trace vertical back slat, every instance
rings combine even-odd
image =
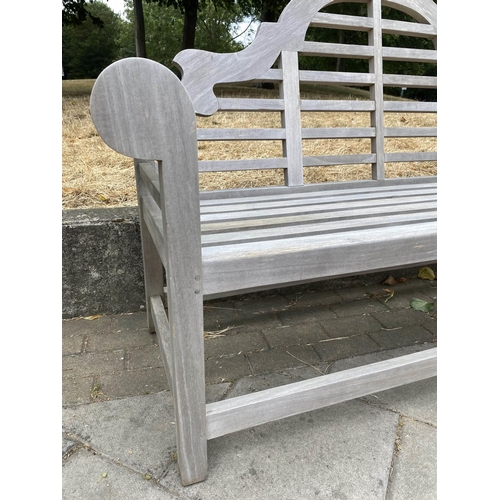
[[[368,34],[368,39],[369,43],[373,48],[374,53],[373,57],[369,59],[369,71],[374,74],[375,80],[374,84],[370,88],[370,97],[375,103],[375,110],[370,113],[371,126],[375,128],[376,132],[376,136],[371,139],[371,151],[376,154],[376,162],[372,166],[372,179],[383,179],[385,175],[384,142],[384,117],[383,113],[384,107],[383,84],[382,34],[381,0],[370,0],[368,3],[368,14],[373,20],[373,28]]]
[[[285,139],[283,142],[283,156],[287,158],[288,167],[285,171],[285,184],[291,186],[303,184],[303,164],[301,130],[301,108],[299,78],[298,57],[297,52],[283,51],[279,59],[279,66],[283,73],[283,79],[279,86],[280,98],[284,100],[285,109],[281,114],[282,127],[285,128]]]

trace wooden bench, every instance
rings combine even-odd
[[[436,176],[385,178],[388,163],[436,161],[436,152],[386,151],[387,139],[436,136],[436,127],[388,126],[385,121],[396,113],[436,113],[436,103],[386,98],[383,87],[436,88],[436,76],[384,74],[384,60],[437,63],[436,50],[383,46],[382,33],[436,39],[436,4],[431,0],[365,0],[367,14],[358,16],[319,12],[335,2],[324,0],[291,0],[277,23],[262,24],[253,43],[239,54],[215,54],[194,50],[182,51],[174,60],[182,70],[182,83],[170,70],[151,60],[137,58],[123,59],[106,68],[96,81],[91,98],[91,113],[98,132],[111,148],[135,159],[149,325],[157,334],[175,407],[179,469],[183,485],[205,480],[207,473],[207,440],[233,432],[436,375],[437,354],[434,349],[207,405],[205,399],[203,300],[342,276],[427,264],[436,261]],[[275,158],[198,161],[198,141],[233,141],[280,141],[283,151]],[[284,185],[211,191],[199,191],[199,172],[282,169]],[[207,116],[217,112],[279,112],[282,125],[275,128],[198,128],[196,115]],[[212,90],[215,84],[272,81],[280,90],[275,98],[217,98]],[[306,167],[361,165],[370,173],[364,180],[305,184]],[[362,127],[302,127],[301,116],[308,112],[365,113],[369,123]],[[317,71],[300,69],[298,56],[318,56],[367,60],[367,72]],[[305,99],[301,93],[303,84],[369,87],[368,99]],[[347,140],[364,139],[369,149],[363,153],[327,152],[323,155],[303,155],[303,145],[313,139]],[[307,42],[306,31],[311,28],[365,32],[366,45]],[[398,20],[382,17],[382,5],[410,15],[412,20]]]

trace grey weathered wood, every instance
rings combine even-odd
[[[386,225],[412,223],[418,221],[427,221],[436,220],[436,203],[425,204],[426,210],[421,206],[412,205],[414,210],[418,208],[419,212],[412,212],[409,208],[394,216],[393,211],[397,212],[407,207],[398,207],[395,211],[391,206],[391,213],[377,214],[373,217],[369,210],[363,210],[367,216],[361,219],[338,219],[331,222],[323,222],[315,221],[311,224],[284,225],[239,231],[210,233],[206,234],[202,233],[202,246],[222,245],[229,242],[234,243],[256,241],[268,241],[272,239],[288,238],[313,234],[334,234],[339,231],[350,230],[354,228],[366,229],[372,227],[379,227]],[[347,213],[352,216],[353,210]]]
[[[405,112],[428,113],[433,113],[437,112],[437,102],[410,102],[388,101],[384,101],[384,111],[391,112]]]
[[[232,291],[242,293],[251,288],[266,285],[275,285],[308,279],[333,277],[339,275],[355,274],[433,262],[437,260],[436,245],[436,225],[433,221],[386,228],[374,228],[367,231],[350,231],[333,239],[331,234],[271,241],[203,248],[203,255],[205,286],[205,293],[210,294]]]
[[[368,17],[360,17],[321,13],[326,0],[291,0],[276,23],[262,23],[253,44],[237,54],[213,54],[196,50],[183,51],[174,59],[183,71],[182,83],[162,65],[142,58],[125,59],[111,65],[97,78],[91,98],[91,113],[99,133],[110,147],[135,159],[149,325],[157,334],[175,409],[179,469],[183,485],[204,480],[207,472],[207,439],[435,375],[436,353],[429,351],[235,399],[205,405],[203,321],[203,298],[224,296],[331,278],[431,263],[437,261],[437,194],[435,177],[385,179],[384,170],[386,162],[436,160],[438,153],[414,151],[385,153],[384,138],[436,137],[436,127],[384,127],[384,113],[436,113],[438,104],[408,101],[384,101],[383,86],[436,87],[436,77],[383,74],[383,59],[435,63],[438,51],[382,46],[382,33],[429,37],[437,45],[437,8],[433,0],[359,0],[368,3]],[[283,158],[198,161],[197,141],[259,141],[265,140],[283,141]],[[198,171],[204,172],[282,168],[286,185],[199,192]],[[281,128],[265,129],[196,128],[196,114],[209,115],[218,110],[230,112],[280,112],[282,119]],[[372,169],[372,180],[303,185],[304,167],[363,164]],[[302,143],[305,139],[360,139],[371,140],[370,154],[303,156]],[[359,73],[298,70],[298,55],[368,58],[369,73]],[[300,112],[327,112],[369,112],[370,127],[302,128]],[[278,99],[215,98],[214,84],[271,80],[280,86]],[[300,93],[300,83],[369,86],[370,100],[302,99]],[[305,39],[309,26],[368,32],[368,45],[361,46],[310,42]],[[395,7],[410,15],[416,22],[400,22],[381,18],[381,6]]]
[[[385,137],[437,137],[437,127],[392,127],[390,128],[385,128],[384,133]]]
[[[112,148],[128,156],[158,161],[162,223],[167,261],[165,268],[172,353],[172,385],[177,431],[177,451],[182,484],[189,484],[203,480],[207,473],[206,427],[204,378],[201,246],[199,224],[198,166],[196,140],[196,119],[191,101],[184,88],[175,75],[162,65],[143,58],[122,59],[106,68],[96,81],[91,97],[91,113],[97,129],[104,141]]]
[[[152,315],[151,306],[149,301],[150,297],[158,296],[164,301],[164,296],[163,289],[164,285],[163,276],[163,263],[162,261],[163,247],[158,245],[154,235],[155,233],[152,234],[146,222],[147,216],[144,210],[142,201],[144,196],[149,192],[139,172],[140,167],[137,161],[135,163],[135,171],[137,190],[139,214],[141,233],[141,246],[143,259],[144,281],[146,300],[146,309],[149,332],[155,331],[154,319]]]
[[[295,195],[298,193],[306,193],[326,191],[341,191],[359,188],[380,188],[400,186],[431,185],[436,185],[436,176],[425,176],[420,177],[388,178],[381,181],[373,180],[359,180],[340,182],[329,182],[299,186],[273,186],[249,188],[241,188],[206,191],[200,191],[200,199],[202,204],[213,201],[228,200],[249,198],[257,196],[281,196],[286,194]]]
[[[388,47],[384,47],[382,51],[383,56],[384,60],[397,60],[414,62],[435,63],[437,62],[437,51],[431,50],[412,49],[408,48]]]
[[[287,160],[283,158],[272,159],[264,158],[263,159],[241,160],[213,160],[199,161],[199,172],[222,171],[250,170],[265,169],[276,169],[287,168]]]
[[[150,194],[158,205],[160,204],[160,184],[159,182],[157,166],[154,166],[154,162],[137,162],[137,166],[140,179],[144,184],[148,191],[143,194]]]
[[[376,154],[350,154],[348,155],[317,156],[305,156],[303,162],[305,166],[318,166],[339,165],[358,164],[369,163],[373,164],[376,160],[377,156]]]
[[[325,196],[366,193],[376,193],[406,190],[417,193],[430,188],[437,188],[436,177],[411,177],[409,178],[394,178],[381,181],[360,181],[327,183],[307,185],[297,188],[291,188],[283,189],[283,186],[274,186],[263,188],[247,188],[240,190],[205,191],[200,193],[202,208],[217,205],[246,203],[250,201],[263,202],[289,199],[293,200],[307,198],[319,198]]]
[[[255,111],[259,112],[264,111],[284,111],[284,103],[283,99],[262,99],[240,98],[218,98],[218,109],[222,111]]]
[[[319,139],[342,138],[369,138],[375,136],[375,128],[339,128],[306,128],[302,129],[302,139]]]
[[[163,299],[159,296],[152,296],[150,299],[150,305],[156,333],[159,341],[160,352],[165,369],[167,380],[169,387],[173,387],[172,366],[173,365],[170,336],[170,328],[164,306]]]
[[[382,200],[394,203],[415,198],[415,201],[426,196],[436,196],[436,189],[434,185],[427,188],[413,189],[405,186],[398,189],[377,189],[349,190],[333,193],[329,192],[311,193],[293,196],[284,195],[279,197],[262,197],[240,200],[233,200],[229,203],[219,203],[203,204],[201,211],[202,223],[205,215],[227,213],[241,218],[241,214],[247,211],[257,217],[263,211],[269,211],[266,215],[279,213],[274,210],[285,209],[293,211],[300,210],[300,206],[309,206],[313,209],[323,206],[327,209],[331,207],[338,207],[345,203],[356,203],[361,201],[378,202]]]
[[[437,349],[430,349],[421,352],[364,366],[289,384],[285,386],[270,389],[213,403],[207,405],[207,427],[208,439],[212,439],[248,428],[364,396],[393,388],[399,385],[414,382],[437,375]]]
[[[363,101],[341,100],[301,100],[301,110],[309,112],[318,111],[318,112],[331,111],[353,111],[366,112],[375,110],[375,105],[373,101]]]
[[[367,59],[373,56],[373,47],[357,45],[332,43],[310,42],[305,42],[304,47],[300,52],[301,55],[313,56],[324,55],[322,56],[341,57],[353,57],[363,59]]]
[[[371,18],[367,18],[355,16],[344,15],[324,13],[319,12],[314,16],[310,24],[311,27],[318,27],[323,28],[353,30],[366,32],[373,29],[373,22]]]
[[[383,33],[410,36],[431,38],[437,36],[437,29],[436,25],[410,22],[398,21],[383,19],[382,22],[382,27]]]
[[[284,140],[286,136],[284,129],[273,128],[269,129],[255,129],[251,128],[243,129],[218,129],[198,128],[198,141],[227,141],[250,140]]]
[[[386,74],[382,76],[384,85],[391,86],[419,87],[426,88],[437,88],[437,77],[427,76],[403,75],[390,75]]]
[[[280,98],[284,100],[285,104],[285,108],[281,114],[281,123],[285,131],[286,137],[282,144],[283,155],[287,160],[287,168],[285,171],[285,184],[291,186],[303,184],[303,165],[301,131],[300,98],[298,58],[297,52],[282,51],[278,64],[283,73],[283,79],[279,86]]]
[[[346,85],[356,85],[365,86],[375,84],[375,76],[370,73],[333,72],[323,71],[300,70],[299,74],[301,82],[308,83],[332,83]]]
[[[437,152],[401,152],[399,153],[386,153],[386,162],[392,162],[421,161],[437,161]]]
[[[383,179],[385,175],[384,136],[384,127],[383,104],[384,99],[383,90],[383,66],[381,20],[381,0],[373,0],[368,3],[368,16],[372,18],[374,27],[368,34],[368,42],[373,48],[373,56],[369,61],[369,71],[374,74],[375,79],[374,84],[370,88],[370,98],[375,102],[375,110],[370,113],[370,125],[376,129],[376,136],[371,139],[371,150],[376,156],[375,160],[372,164],[372,179]]]

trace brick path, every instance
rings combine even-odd
[[[206,383],[232,382],[246,376],[268,373],[308,365],[326,374],[332,362],[349,357],[411,345],[436,342],[436,315],[413,310],[410,306],[411,298],[419,298],[428,302],[436,302],[437,282],[414,278],[393,286],[383,285],[353,286],[323,290],[319,284],[315,291],[297,291],[298,287],[276,293],[254,294],[228,299],[207,302],[205,306],[205,331]],[[146,330],[146,313],[141,312],[133,314],[104,315],[94,319],[77,318],[62,321],[63,405],[80,404],[159,392],[168,389],[156,336]],[[395,290],[391,298],[386,290]]]

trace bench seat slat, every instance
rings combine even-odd
[[[388,214],[402,212],[406,211],[411,212],[436,210],[436,200],[427,198],[409,202],[395,204],[387,202],[380,202],[376,205],[372,205],[345,207],[335,211],[331,210],[295,213],[291,215],[282,215],[278,217],[254,218],[208,222],[202,223],[202,234],[215,233],[259,229],[271,227],[284,227],[288,225],[301,224],[315,224],[320,222],[359,217],[367,217],[374,215],[383,211]]]
[[[423,222],[419,223],[349,231],[333,237],[328,234],[324,234],[268,241],[204,247],[202,253],[204,284],[204,292],[207,296],[261,289],[267,286],[277,287],[281,285],[375,271],[433,262],[437,260],[436,247],[437,222]]]
[[[205,213],[201,213],[201,222],[211,222],[219,220],[239,220],[251,218],[260,218],[278,216],[294,213],[320,212],[367,206],[390,205],[422,201],[428,201],[436,198],[437,195],[433,192],[416,195],[411,195],[392,196],[388,197],[381,195],[376,195],[360,196],[356,199],[324,200],[318,203],[286,204],[270,207],[265,206],[246,209]]]
[[[376,181],[341,182],[316,184],[306,185],[299,188],[288,188],[284,189],[279,186],[263,188],[254,188],[255,196],[239,196],[236,194],[232,196],[228,196],[231,190],[202,192],[201,195],[212,195],[208,198],[202,197],[201,202],[202,207],[214,205],[233,204],[252,202],[258,202],[275,201],[278,195],[280,200],[289,199],[293,200],[298,199],[315,197],[330,196],[335,193],[346,195],[347,194],[368,193],[373,192],[377,193],[411,189],[417,193],[420,189],[437,188],[437,183],[434,177],[421,177],[423,178],[389,179],[385,180],[383,185]],[[242,192],[238,190],[238,195]]]
[[[429,221],[436,220],[436,203],[427,203],[427,210],[423,210],[422,206],[413,205],[413,210],[418,207],[418,212],[408,209],[404,212],[397,214],[386,213],[386,209],[383,213],[374,215],[372,210],[368,215],[354,217],[352,212],[345,211],[344,218],[338,215],[333,221],[321,222],[315,221],[306,224],[282,225],[271,227],[249,230],[212,233],[208,234],[202,233],[202,247],[256,241],[266,241],[274,239],[293,238],[307,235],[322,234],[334,234],[338,232],[364,228],[388,226],[395,224],[408,224],[420,221]]]
[[[374,190],[352,191],[337,193],[322,193],[315,195],[304,196],[300,197],[286,196],[275,198],[266,197],[266,200],[237,200],[233,203],[214,204],[206,205],[202,204],[200,209],[202,216],[210,214],[231,213],[236,214],[247,211],[254,213],[259,213],[263,210],[271,210],[283,208],[287,208],[296,209],[302,206],[312,205],[316,206],[324,204],[335,206],[335,203],[351,203],[363,200],[373,200],[386,199],[395,200],[401,198],[405,199],[409,197],[414,198],[418,196],[434,196],[438,192],[434,186],[430,186],[416,190],[412,189],[387,190],[380,192],[380,190]]]

